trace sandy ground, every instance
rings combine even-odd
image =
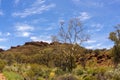
[[[0,80],[6,80],[5,76],[1,73],[0,74]]]

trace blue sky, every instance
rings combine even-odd
[[[52,35],[56,34],[59,28],[59,22],[62,20],[64,20],[67,25],[69,19],[76,17],[79,17],[85,28],[86,26],[86,30],[91,36],[90,40],[83,44],[86,48],[93,48],[91,49],[100,48],[109,48],[113,46],[113,43],[109,40],[108,39],[109,33],[115,29],[112,27],[120,23],[120,0],[0,0],[0,48],[8,49],[11,46],[21,45],[29,41],[45,41],[50,42],[51,40],[51,35]]]

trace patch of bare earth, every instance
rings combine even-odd
[[[0,80],[6,80],[5,76],[1,73],[0,74]]]

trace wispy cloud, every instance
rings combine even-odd
[[[34,29],[35,28],[27,24],[18,24],[20,23],[16,24],[16,26],[15,26],[17,31],[22,31],[20,32],[29,31],[33,31]]]
[[[3,42],[8,40],[5,38],[0,38],[0,42]]]
[[[46,22],[49,20],[45,18],[40,18],[38,19],[34,19],[31,21],[29,22],[34,24]]]
[[[45,0],[37,0],[30,6],[32,7],[27,8],[20,12],[15,12],[11,15],[15,16],[19,16],[23,18],[29,16],[37,14],[41,14],[46,11],[47,11],[52,8],[55,7],[55,4],[51,3],[52,4],[45,4]]]
[[[12,34],[9,32],[0,32],[0,37],[4,37],[9,36]]]
[[[53,27],[49,27],[45,30],[49,31],[55,29]]]
[[[81,5],[87,7],[95,7],[93,8],[99,7],[103,7],[104,5],[105,4],[99,1],[86,0],[72,0],[74,4],[78,5],[79,7]]]
[[[113,47],[113,43],[112,45],[111,42],[108,38],[108,34],[101,33],[99,34],[94,34],[94,36],[92,36],[90,40],[89,39],[87,43],[86,41],[83,45],[87,48],[90,49],[98,49],[96,48],[100,49],[104,48],[111,49],[109,48]],[[92,35],[93,35],[93,34],[92,33]]]
[[[103,44],[99,43],[95,45],[86,46],[87,49],[98,49],[96,48],[101,49],[104,48],[100,46]]]
[[[105,26],[99,23],[96,24],[92,24],[91,26],[94,30],[95,31],[99,31]]]
[[[48,23],[48,27],[44,30],[48,31],[57,29],[56,25],[58,24],[54,23],[50,23],[49,25]]]
[[[86,41],[87,44],[96,43],[98,41],[94,40],[90,40]]]
[[[101,31],[103,29],[104,25],[99,23],[93,23],[90,25],[91,27],[90,26],[88,32],[91,33],[95,33]]]
[[[84,21],[90,19],[92,17],[86,12],[81,12],[79,17],[77,18],[80,18],[81,21]]]
[[[52,31],[58,28],[55,26],[58,24],[55,23],[49,23],[44,26],[39,26],[38,30],[47,32]],[[43,27],[44,27],[44,28],[43,29]]]
[[[98,43],[98,44],[86,46],[87,49],[103,49],[104,48],[109,49],[113,47],[114,46],[110,44],[108,45],[103,45],[102,43]]]
[[[9,48],[5,46],[0,46],[1,49],[3,49],[7,50]]]
[[[29,36],[33,33],[29,32],[17,32],[16,35],[18,37],[31,37]]]
[[[29,37],[32,33],[32,32],[34,29],[34,27],[27,24],[16,24],[15,26],[15,30],[17,34],[18,37]]]
[[[6,36],[10,36],[11,34],[12,33],[8,32],[7,31]]]

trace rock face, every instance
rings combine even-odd
[[[11,46],[11,49],[15,49],[21,46],[19,45],[17,46]]]
[[[6,51],[0,48],[0,52]]]
[[[103,64],[108,61],[111,60],[112,57],[110,55],[106,54],[96,54],[98,55],[94,54],[88,54],[84,57],[86,58],[82,58],[81,55],[77,60],[76,62],[79,64],[81,64],[81,62],[86,62],[84,60],[88,61],[88,63],[91,59],[92,60],[94,61],[94,60],[99,64]]]
[[[52,45],[58,45],[63,44],[58,42],[53,42],[49,44]]]
[[[16,49],[20,47],[22,47],[26,45],[27,46],[28,45],[32,45],[40,47],[45,47],[49,46],[49,43],[45,42],[41,42],[43,41],[39,42],[38,41],[36,42],[27,42],[23,45],[14,46],[10,46],[12,47],[8,50],[12,49]],[[0,51],[2,51],[1,49]]]
[[[43,41],[39,42],[26,42],[25,45],[31,45],[40,46],[44,47],[50,45],[46,42],[41,42]]]

